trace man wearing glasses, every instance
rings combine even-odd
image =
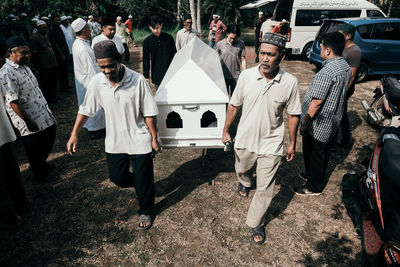
[[[186,14],[185,16],[184,14],[184,19],[183,23],[184,27],[180,30],[177,32],[176,39],[176,47],[177,51],[178,51],[184,47],[191,39],[197,35],[198,35],[198,32],[194,29],[192,29],[192,25],[193,23],[192,18],[190,14]]]

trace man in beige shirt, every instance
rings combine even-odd
[[[237,131],[235,145],[235,169],[239,181],[238,194],[245,199],[248,195],[251,186],[252,168],[257,164],[257,187],[249,209],[246,222],[253,230],[252,241],[261,245],[265,240],[264,217],[272,198],[275,181],[274,176],[280,164],[283,148],[284,133],[283,110],[287,107],[290,142],[286,155],[287,162],[293,160],[295,152],[297,128],[301,111],[298,82],[294,76],[280,69],[279,65],[285,55],[285,37],[279,34],[267,33],[263,37],[259,52],[260,65],[247,69],[240,74],[236,88],[229,103],[222,138],[222,143],[233,142],[228,130],[241,107],[242,113]]]

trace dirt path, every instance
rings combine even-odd
[[[300,183],[296,175],[302,168],[301,137],[298,138],[297,153],[294,162],[282,164],[278,172],[274,198],[267,214],[267,242],[261,246],[255,246],[250,241],[250,230],[245,224],[245,216],[254,192],[252,189],[249,200],[240,199],[235,192],[237,184],[233,166],[234,158],[232,153],[225,153],[221,150],[210,150],[206,166],[202,165],[200,149],[168,149],[155,158],[155,171],[157,216],[153,227],[147,233],[137,229],[136,201],[132,189],[119,189],[108,180],[104,152],[104,141],[91,141],[84,131],[80,136],[78,152],[73,158],[65,153],[65,146],[74,122],[77,109],[75,92],[63,93],[58,105],[51,107],[58,121],[57,138],[50,160],[56,167],[50,182],[38,185],[32,178],[22,149],[18,146],[18,157],[26,190],[31,203],[31,212],[26,214],[24,227],[12,232],[0,232],[0,265],[20,266],[63,265],[124,266],[350,266],[363,266],[360,241],[342,203],[340,186],[343,175],[350,169],[362,170],[361,161],[366,152],[363,146],[375,141],[377,133],[365,123],[365,116],[360,103],[362,98],[371,98],[373,89],[379,84],[376,79],[356,86],[356,92],[349,103],[350,117],[355,144],[349,154],[340,148],[333,152],[329,165],[331,172],[329,184],[322,195],[316,198],[294,196],[289,187]],[[300,83],[302,98],[315,73],[311,64],[291,58],[282,63],[283,68],[297,77]],[[140,71],[141,61],[140,48],[132,50],[131,68]],[[250,47],[247,58],[250,66],[254,64],[254,52]],[[215,186],[208,186],[213,178],[216,182]]]

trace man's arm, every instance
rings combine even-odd
[[[149,79],[150,75],[150,52],[149,47],[150,45],[147,39],[146,39],[143,44],[143,75],[146,79],[148,83],[150,83]]]
[[[296,146],[296,142],[297,130],[300,119],[298,115],[292,115],[288,114],[288,125],[289,133],[290,143],[288,147],[286,158],[287,161],[289,162],[293,160],[295,153]]]
[[[76,147],[78,143],[78,135],[84,125],[87,121],[89,117],[78,113],[76,119],[74,126],[69,139],[66,145],[68,153],[71,155],[76,152]]]
[[[351,67],[351,77],[348,85],[348,89],[351,88],[351,87],[355,81],[356,76],[358,69],[358,68]]]
[[[242,56],[241,59],[241,63],[242,71],[246,69],[247,68],[247,64],[246,61],[245,56]]]
[[[39,129],[36,123],[30,118],[26,112],[19,104],[18,100],[11,102],[10,105],[13,110],[19,117],[23,119],[25,123],[29,130],[29,131],[34,132],[38,131]]]
[[[227,141],[231,143],[231,144],[233,143],[231,137],[229,133],[229,130],[238,112],[239,108],[230,104],[228,104],[228,110],[227,108],[226,118],[221,141],[225,144]]]
[[[149,129],[149,131],[152,137],[152,147],[157,153],[160,149],[160,146],[158,142],[157,136],[157,132],[155,124],[156,118],[157,117],[154,116],[150,117],[145,117],[145,122]]]
[[[312,117],[313,119],[321,107],[324,102],[324,100],[317,99],[313,99],[309,105],[308,109],[301,126],[300,129],[300,134],[303,135],[304,135],[305,131],[307,128],[312,119]]]

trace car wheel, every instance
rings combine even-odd
[[[303,49],[302,56],[304,60],[309,61],[311,52],[312,42],[311,42],[307,44],[306,44],[304,48]]]
[[[363,62],[361,62],[359,70],[357,75],[356,82],[357,83],[361,83],[365,81],[366,81],[368,74],[368,67],[367,63]]]

